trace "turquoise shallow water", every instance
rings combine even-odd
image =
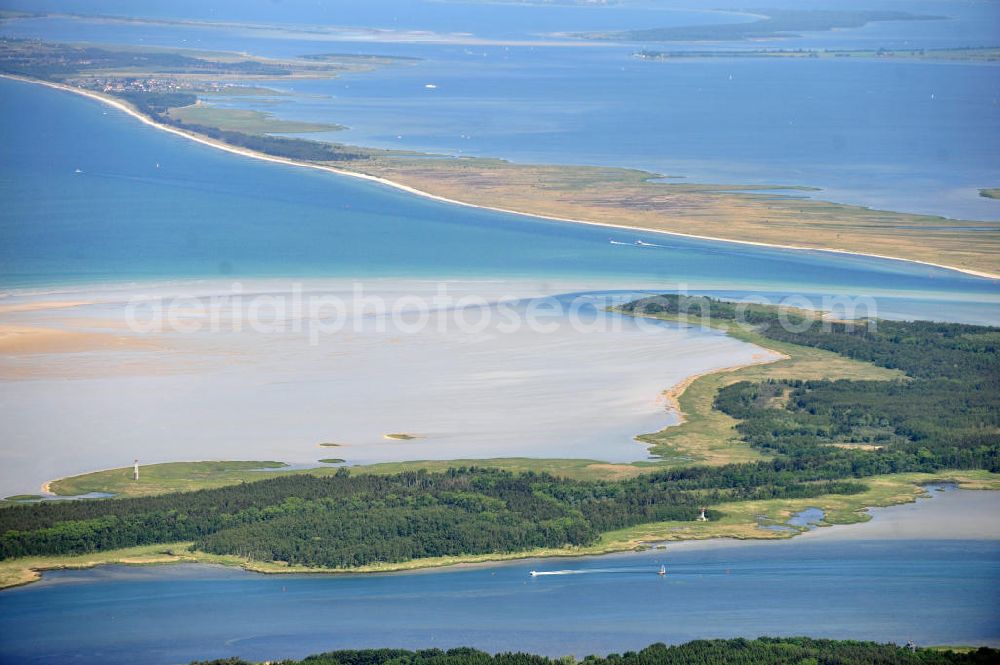
[[[73,284],[194,278],[333,276],[358,278],[396,276],[516,278],[567,278],[633,287],[671,286],[780,292],[871,294],[996,303],[997,283],[910,263],[820,253],[761,248],[554,222],[439,203],[368,182],[238,157],[151,129],[97,102],[23,83],[0,81],[0,135],[5,149],[0,168],[0,285],[8,289]],[[639,239],[656,247],[633,245]]]

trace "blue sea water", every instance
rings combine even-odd
[[[174,46],[241,51],[283,57],[332,52],[400,55],[420,59],[414,63],[322,81],[274,81],[267,84],[296,95],[261,99],[242,97],[222,103],[274,112],[280,117],[345,124],[349,130],[310,137],[373,146],[504,158],[525,162],[597,164],[641,168],[698,182],[820,187],[808,196],[873,207],[969,219],[1000,220],[1000,202],[978,196],[978,189],[1000,183],[1000,67],[994,62],[881,61],[850,59],[780,61],[719,59],[645,63],[632,57],[636,49],[857,48],[923,48],[996,46],[1000,15],[997,3],[947,1],[908,3],[905,10],[945,20],[880,22],[853,29],[807,33],[775,41],[668,44],[525,45],[527,40],[551,39],[550,32],[700,24],[749,19],[746,15],[693,11],[698,5],[624,2],[614,7],[535,7],[516,3],[392,2],[375,3],[282,3],[280,11],[267,3],[197,3],[198,8],[154,3],[144,10],[145,15],[270,23],[269,31],[219,25],[105,23],[62,18],[27,19],[0,24],[0,35],[58,40]],[[301,31],[303,25],[382,28],[389,31],[355,38]],[[82,2],[49,2],[49,8],[107,14],[116,11]],[[443,35],[444,43],[395,42],[408,29]],[[847,5],[871,10],[870,2]]]
[[[694,289],[764,290],[772,292],[868,294],[978,302],[995,311],[998,288],[995,282],[914,264],[824,253],[771,249],[556,222],[444,204],[371,183],[310,170],[242,158],[151,129],[124,114],[87,99],[29,84],[0,80],[0,132],[5,156],[0,164],[0,284],[9,289],[60,284],[198,278],[329,276],[360,278],[379,276],[571,278],[638,288],[682,285]],[[657,246],[635,246],[638,239]]]
[[[170,19],[229,21],[268,25],[278,24],[367,26],[391,29],[480,35],[495,38],[520,38],[552,32],[615,29],[623,30],[650,23],[662,26],[678,26],[745,22],[747,17],[736,12],[716,11],[696,6],[673,6],[662,3],[626,3],[602,7],[574,6],[570,4],[549,3],[533,6],[529,3],[436,0],[373,0],[363,3],[335,0],[280,2],[229,0],[206,2],[195,0],[149,0],[139,6],[127,0],[48,0],[44,2],[9,0],[6,5],[28,11],[48,11]]]
[[[351,26],[474,37],[520,39],[546,37],[580,31],[606,31],[758,21],[754,9],[763,13],[770,8],[833,10],[881,10],[909,12],[915,15],[938,17],[942,20],[874,22],[859,28],[822,31],[796,31],[785,36],[780,42],[796,48],[811,45],[836,48],[921,47],[928,48],[991,44],[996,36],[996,9],[990,1],[918,0],[908,2],[849,0],[813,3],[807,8],[795,0],[754,0],[742,2],[738,8],[718,8],[696,0],[622,0],[604,3],[528,1],[440,0],[373,0],[363,3],[341,0],[149,0],[139,4],[124,0],[5,0],[5,7],[28,12],[51,12],[84,15],[143,17],[152,19],[244,22],[258,25]],[[727,47],[755,48],[755,43],[724,42]],[[145,38],[153,34],[133,27],[133,33]]]
[[[706,242],[647,233],[585,227],[434,203],[371,183],[244,159],[145,128],[136,121],[87,99],[14,82],[0,81],[0,287],[5,291],[45,290],[92,284],[218,278],[395,277],[577,280],[622,288],[685,287],[724,293],[876,294],[888,307],[927,318],[1000,321],[997,283],[915,264]],[[639,648],[654,641],[678,642],[708,636],[803,634],[922,643],[1000,643],[1000,553],[995,540],[891,539],[884,534],[849,542],[795,541],[699,549],[697,547],[552,563],[532,562],[485,568],[367,577],[265,577],[200,565],[158,569],[108,568],[47,574],[44,583],[0,593],[0,663],[176,663],[239,654],[253,659],[303,655],[320,649],[384,645],[422,647],[467,644],[490,650],[524,649],[558,656]],[[855,95],[839,108],[856,114],[842,126],[856,132],[849,146],[869,150],[868,138],[888,133],[885,170],[895,199],[944,181],[950,187],[941,165],[954,165],[955,183],[968,189],[971,172],[986,186],[995,166],[995,70],[975,65],[947,69],[890,65],[841,82],[845,70],[812,69],[813,62],[789,70],[804,87],[817,77]],[[509,115],[512,106],[496,105],[487,114],[472,111],[496,78],[476,88],[453,60],[431,58],[435,79],[470,86],[464,99],[442,86],[444,101],[426,103],[410,94],[411,112],[434,116],[444,108],[458,108],[450,123],[508,115],[515,126],[506,136],[501,131],[476,147],[521,150],[547,144],[545,131],[524,130],[524,122],[565,123],[560,108],[538,108],[540,119]],[[884,84],[893,77],[941,85],[966,101],[911,121],[891,123],[899,134],[873,122],[880,114],[848,107],[857,101],[857,87]],[[379,105],[370,101],[395,80],[357,77],[357,93],[338,93],[345,113],[355,113],[352,131],[376,138],[397,121],[399,94],[392,93]],[[793,129],[773,134],[795,158],[760,176],[796,184],[826,184],[782,175],[800,175],[804,157]],[[546,148],[559,152],[578,143],[596,162],[601,158],[601,143],[577,141],[614,109],[582,108],[592,117]],[[741,148],[738,125],[705,172],[717,173]],[[552,56],[554,68],[589,62],[599,71],[610,72],[612,57],[627,57],[625,49],[576,62]],[[410,134],[413,145],[450,147],[439,125]],[[690,95],[695,81],[714,67],[678,71],[669,86]],[[796,99],[798,114],[809,120],[836,96]],[[579,569],[581,574],[530,580],[530,567]],[[772,71],[751,63],[736,73],[765,82]],[[515,54],[511,78],[518,79],[530,62],[530,52]],[[662,108],[674,122],[705,107]],[[955,515],[986,515],[996,506],[957,508]],[[768,113],[746,112],[744,132]],[[652,573],[666,557],[671,571],[665,580]],[[732,99],[709,91],[712,109]],[[871,179],[871,159],[858,161],[865,179]],[[428,69],[401,80],[421,85]],[[700,148],[697,135],[673,139]],[[544,76],[524,84],[526,92],[544,83]],[[66,8],[93,8],[86,3],[61,3]],[[300,47],[300,42],[276,43],[278,48]],[[898,107],[874,106],[883,116]],[[921,172],[946,180],[921,181]]]
[[[645,169],[698,182],[814,186],[822,190],[804,195],[880,208],[972,219],[1000,219],[1000,206],[978,195],[976,183],[1000,181],[1000,112],[1000,67],[984,63],[959,64],[825,60],[770,61],[759,59],[717,59],[671,62],[638,61],[623,49],[504,48],[437,51],[421,63],[326,81],[274,82],[281,89],[303,94],[269,109],[293,118],[335,120],[351,129],[323,135],[327,140],[453,154],[496,156],[522,162],[598,164]],[[253,106],[253,101],[236,99],[238,106]]]
[[[418,648],[468,645],[491,651],[519,650],[553,655],[619,652],[658,642],[674,643],[709,637],[791,635],[932,644],[999,644],[1000,548],[994,536],[957,536],[932,537],[943,520],[988,520],[997,503],[996,493],[950,492],[930,500],[877,512],[874,523],[815,531],[790,541],[713,544],[687,543],[644,552],[578,559],[546,559],[464,569],[356,576],[263,576],[231,569],[203,566],[140,568],[117,567],[47,573],[41,583],[0,593],[0,662],[49,664],[128,663],[164,664],[236,655],[256,660],[296,657],[325,650],[379,646]],[[529,571],[569,571],[573,573],[530,577]],[[655,573],[664,562],[669,573],[663,579]],[[901,526],[910,521],[919,523],[915,533]]]

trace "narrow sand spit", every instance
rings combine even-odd
[[[148,125],[202,144],[243,156],[291,166],[314,169],[374,182],[429,199],[456,205],[546,220],[637,231],[744,245],[850,255],[907,262],[935,267],[984,278],[1000,280],[1000,274],[979,271],[948,265],[884,255],[864,253],[832,248],[820,248],[732,239],[633,226],[612,224],[554,216],[532,214],[498,207],[478,205],[437,195],[384,178],[328,166],[273,156],[233,146],[167,125],[159,123],[140,113],[124,102],[95,92],[58,83],[8,74],[0,74],[1,78],[37,84],[81,95],[101,102],[126,113]]]

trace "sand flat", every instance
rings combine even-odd
[[[763,350],[713,331],[686,329],[670,324],[648,324],[602,311],[599,298],[590,303],[589,323],[620,324],[577,329],[565,315],[543,317],[544,331],[527,327],[505,332],[498,302],[513,285],[478,282],[451,285],[455,295],[481,294],[489,304],[464,313],[472,328],[413,326],[418,315],[410,312],[396,320],[364,315],[353,325],[309,343],[309,322],[275,317],[288,325],[283,333],[250,328],[185,333],[164,331],[143,335],[70,331],[43,324],[52,318],[38,311],[39,323],[8,325],[6,371],[0,373],[0,413],[9,443],[0,462],[0,485],[8,495],[35,488],[44,480],[141,459],[147,463],[193,459],[277,459],[295,464],[315,464],[316,442],[333,441],[344,444],[342,456],[351,464],[423,459],[515,457],[575,457],[618,463],[644,459],[648,453],[633,437],[677,422],[677,415],[661,397],[664,390],[693,374],[760,361]],[[391,305],[420,292],[433,298],[437,283],[384,282],[377,293]],[[122,299],[80,312],[84,319],[122,320]],[[515,295],[543,293],[554,284],[515,284]],[[523,315],[533,302],[530,297],[513,304],[508,312]],[[386,433],[416,433],[420,438],[408,440],[385,439]],[[247,285],[247,291],[274,293],[278,285]],[[201,282],[199,296],[211,297],[213,286]],[[478,326],[481,316],[492,317],[485,327]],[[135,353],[147,348],[164,350],[160,353]]]
[[[100,350],[157,349],[157,345],[150,340],[133,336],[29,326],[0,324],[0,354],[8,355],[76,353]]]
[[[29,300],[14,303],[0,304],[0,315],[24,312],[32,312],[43,310],[63,309],[72,308],[93,304],[93,301],[55,301],[37,300],[33,301]]]

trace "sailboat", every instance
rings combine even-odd
[[[658,572],[658,575],[663,576],[667,575],[666,574],[666,570],[665,565],[661,565],[661,566]]]

